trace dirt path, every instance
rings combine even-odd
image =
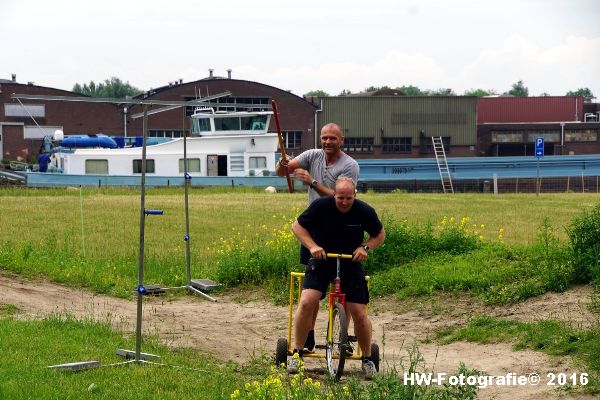
[[[286,337],[287,327],[287,307],[279,307],[263,301],[252,301],[241,304],[234,300],[244,296],[237,294],[221,294],[216,304],[194,296],[145,298],[143,317],[143,329],[145,333],[158,334],[168,345],[190,347],[221,360],[245,361],[262,352],[273,353],[277,337]],[[390,299],[374,300],[371,311],[374,331],[373,338],[385,352],[383,364],[399,365],[400,361],[406,363],[407,353],[415,338],[422,340],[432,336],[436,327],[464,325],[468,317],[476,313],[527,321],[544,318],[563,319],[577,325],[587,325],[593,318],[583,305],[589,301],[590,290],[582,286],[562,294],[548,294],[510,307],[494,307],[484,306],[476,300],[452,297],[432,301],[399,303]],[[136,302],[91,293],[41,281],[31,281],[0,271],[0,304],[14,304],[21,318],[36,318],[52,312],[65,312],[78,316],[112,321],[115,326],[130,332],[135,330]],[[576,371],[566,358],[552,358],[542,353],[527,350],[515,352],[505,343],[482,345],[459,342],[448,345],[420,344],[419,351],[423,354],[427,368],[450,374],[456,371],[460,362],[491,375],[539,373],[545,383],[546,373],[571,373]],[[494,387],[479,390],[479,399],[546,399],[559,396],[550,386],[528,386]],[[307,363],[308,368],[319,369],[323,362],[310,358]],[[349,374],[357,374],[359,363],[349,362]],[[593,397],[580,395],[576,399],[588,399]]]

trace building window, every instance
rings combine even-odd
[[[412,153],[412,137],[398,137],[396,138],[382,138],[382,151],[388,153],[392,152],[399,153]]]
[[[598,132],[593,130],[570,130],[565,132],[564,140],[567,142],[596,142],[598,139]]]
[[[266,164],[266,157],[249,157],[249,168],[252,169],[265,169],[267,165]]]
[[[432,142],[432,138],[430,137],[421,136],[420,151],[420,153],[433,153],[434,151]],[[450,149],[451,138],[449,137],[442,137],[442,141],[445,153],[448,153]]]
[[[85,174],[108,174],[108,160],[85,160]]]
[[[362,137],[354,138],[350,137],[350,138],[346,137],[344,140],[344,147],[346,151],[351,152],[373,152],[373,147],[374,139],[371,137]]]
[[[133,173],[142,173],[142,160],[140,159],[137,159],[133,160]],[[153,159],[147,159],[146,162],[146,173],[155,173],[155,164]]]
[[[226,96],[215,99],[208,102],[215,111],[226,111],[230,112],[239,111],[271,111],[270,103],[271,104],[270,97],[246,97]],[[186,107],[186,116],[194,115],[197,105]],[[191,97],[186,97],[186,101],[197,100],[197,98]],[[218,106],[224,103],[230,104],[233,106]],[[249,108],[248,105],[259,106],[263,107]]]
[[[284,141],[285,147],[287,149],[300,148],[301,146],[302,131],[283,131],[282,133]]]
[[[153,129],[148,131],[148,137],[157,137],[176,138],[183,137],[184,135],[184,131],[182,130],[173,129],[161,130]]]
[[[201,172],[200,167],[200,159],[198,158],[192,158],[187,160],[188,162],[188,172],[191,173],[197,173]],[[180,174],[185,172],[184,165],[184,159],[179,159],[179,170]]]
[[[45,117],[45,104],[8,104],[4,103],[4,112],[6,117],[41,117],[41,118]]]

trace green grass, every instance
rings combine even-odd
[[[524,269],[515,263],[490,269],[489,249],[469,259],[477,266],[460,266],[460,257],[449,259],[447,255],[478,251],[479,245],[459,232],[444,235],[438,231],[443,220],[457,222],[469,217],[469,229],[493,243],[500,240],[509,246],[531,244],[536,240],[540,224],[548,215],[558,240],[566,240],[565,228],[573,217],[593,207],[596,195],[566,194],[544,196],[459,194],[451,196],[431,194],[367,193],[358,196],[376,207],[386,222],[389,237],[382,248],[372,253],[372,261],[366,265],[369,273],[390,270],[381,280],[401,278],[409,281],[409,287],[400,287],[405,293],[427,293],[432,290],[484,290],[491,286],[501,289],[511,284],[510,273]],[[27,276],[46,276],[54,281],[77,287],[88,287],[97,292],[127,297],[136,285],[139,247],[139,191],[132,189],[107,189],[88,188],[80,190],[83,197],[83,235],[81,222],[79,189],[0,189],[0,224],[3,234],[0,240],[0,267]],[[306,193],[268,195],[255,188],[195,188],[190,191],[191,276],[212,278],[232,287],[241,283],[268,285],[273,298],[282,298],[288,270],[299,269],[297,241],[290,235],[289,224],[306,205]],[[146,208],[163,209],[166,215],[145,217],[145,282],[171,286],[185,283],[184,201],[182,188],[148,189]],[[508,292],[497,296],[500,301],[526,297],[554,289],[543,281],[538,287],[509,288]],[[473,273],[492,271],[487,283],[478,281],[480,277],[468,277],[451,274],[452,283],[443,278],[449,270]],[[432,266],[436,267],[433,282],[418,279]],[[414,282],[424,282],[420,287],[414,287]],[[433,253],[440,258],[426,258]]]
[[[565,323],[553,320],[543,320],[529,323],[482,316],[471,319],[467,326],[462,328],[444,328],[438,332],[438,339],[445,344],[460,340],[479,343],[497,343],[504,342],[513,343],[513,350],[529,349],[543,352],[550,355],[559,356],[571,356],[575,361],[575,366],[579,371],[588,373],[590,377],[589,384],[581,389],[590,393],[600,393],[600,344],[600,325],[596,324],[589,330],[570,327]]]
[[[244,377],[236,373],[231,365],[219,366],[215,361],[197,354],[189,350],[171,351],[153,339],[148,339],[143,346],[144,352],[160,355],[162,363],[202,370],[182,369],[140,364],[101,368],[74,373],[47,369],[47,366],[73,362],[97,360],[106,365],[125,360],[114,355],[117,348],[134,349],[134,343],[111,329],[110,325],[96,322],[77,321],[70,317],[51,315],[41,321],[22,321],[11,318],[0,318],[0,351],[2,355],[0,366],[0,399],[75,399],[156,398],[167,399],[198,398],[225,399],[238,386],[243,385]]]
[[[116,348],[134,349],[134,343],[120,332],[113,330],[109,324],[75,319],[69,316],[53,314],[42,320],[24,321],[0,315],[0,353],[4,356],[0,368],[0,398],[5,399],[192,399],[229,399],[237,389],[240,399],[305,399],[346,398],[370,400],[387,398],[402,399],[473,399],[477,391],[473,386],[447,387],[406,385],[402,384],[402,375],[395,366],[371,382],[360,382],[354,376],[342,383],[335,383],[324,377],[309,381],[304,381],[305,375],[288,376],[285,372],[275,369],[269,356],[259,355],[243,366],[231,363],[221,367],[213,360],[186,349],[171,350],[157,342],[156,338],[146,338],[141,351],[162,356],[160,362],[169,366],[138,364],[109,366],[124,361],[114,355]],[[100,361],[103,367],[76,372],[48,369],[47,366],[92,360]],[[423,359],[413,346],[406,369],[411,372],[420,372]],[[476,374],[461,364],[459,371],[465,374]]]

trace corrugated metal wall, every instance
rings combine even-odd
[[[531,122],[556,122],[583,121],[583,98],[580,96],[548,96],[546,97],[487,97],[479,98],[477,102],[477,123],[508,123]]]
[[[475,145],[477,141],[476,130],[476,98],[462,96],[440,97],[399,97],[395,96],[375,97],[363,97],[341,96],[322,98],[322,111],[318,115],[318,130],[326,123],[334,122],[340,125],[344,130],[346,137],[374,137],[374,145],[380,145],[382,137],[390,138],[395,137],[412,137],[413,144],[418,145],[422,130],[426,137],[435,136],[446,136],[451,137],[451,144],[465,146]]]

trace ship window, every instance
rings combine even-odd
[[[108,160],[85,160],[85,174],[108,174]]]
[[[262,169],[266,168],[266,157],[250,157],[249,160],[249,168],[252,169]]]
[[[210,125],[210,119],[208,118],[201,118],[199,119],[193,119],[192,122],[192,134],[197,134],[201,132],[208,132],[211,130]]]
[[[215,126],[215,130],[219,131],[240,130],[240,118],[238,117],[227,117],[225,118],[215,118],[214,120]]]
[[[140,159],[137,159],[133,160],[133,173],[142,173],[142,160]],[[154,173],[155,171],[155,164],[153,159],[147,159],[146,162],[146,173]]]
[[[193,173],[197,173],[201,172],[200,167],[200,159],[198,158],[190,158],[192,159],[188,159],[188,172]],[[184,159],[179,159],[179,170],[180,174],[185,172],[184,165]]]
[[[396,138],[382,138],[382,146],[383,144],[382,151],[385,152],[389,152],[410,153],[412,150],[412,137],[400,137]]]
[[[242,130],[265,130],[266,126],[267,116],[261,115],[260,116],[246,117],[241,117],[241,122]]]

